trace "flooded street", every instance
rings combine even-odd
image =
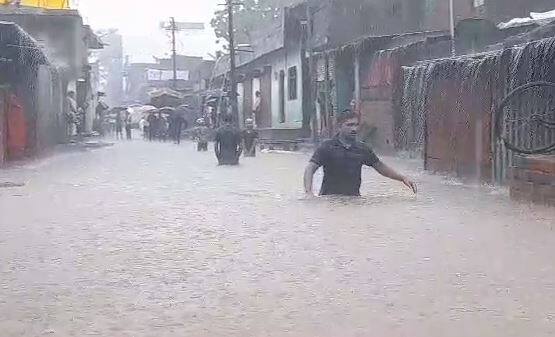
[[[512,203],[503,190],[461,184],[451,179],[424,173],[414,162],[384,159],[416,179],[421,191],[417,198],[399,184],[386,180],[370,169],[363,170],[363,198],[329,198],[303,199],[302,174],[309,156],[297,153],[264,153],[253,159],[243,159],[241,167],[217,167],[213,153],[195,153],[193,144],[174,145],[136,141],[93,151],[65,153],[21,167],[0,171],[0,181],[25,182],[25,187],[0,188],[0,336],[115,336],[120,337],[173,336],[408,336],[413,337],[482,336],[555,336],[555,209]]]

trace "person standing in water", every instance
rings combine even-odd
[[[157,118],[154,112],[150,112],[147,118],[148,130],[148,139],[149,141],[153,141],[156,135],[157,119]]]
[[[179,145],[181,143],[182,131],[187,128],[187,122],[181,113],[176,113],[173,117],[172,121],[173,129],[173,136],[175,143]]]
[[[256,148],[258,141],[259,136],[257,131],[254,128],[254,120],[249,118],[245,121],[246,129],[242,134],[244,149],[244,157],[256,157]]]
[[[256,91],[255,94],[255,99],[253,105],[253,116],[254,120],[257,125],[260,125],[260,116],[262,105],[262,95],[260,91]]]
[[[125,121],[126,139],[128,140],[132,140],[132,117],[129,111],[126,112]]]
[[[208,151],[208,140],[210,132],[210,130],[206,125],[205,119],[204,118],[200,118],[195,122],[197,123],[197,127],[193,130],[193,135],[194,139],[197,143],[197,151],[202,152]]]
[[[367,145],[357,140],[359,124],[358,116],[350,110],[346,110],[337,117],[337,123],[340,129],[338,134],[334,138],[323,143],[318,147],[305,171],[304,178],[305,193],[313,197],[313,177],[319,167],[323,167],[324,175],[320,195],[335,195],[360,196],[362,166],[370,166],[383,176],[403,183],[415,193],[417,193],[417,185],[409,178],[398,173],[381,161]]]
[[[219,128],[216,133],[214,147],[216,156],[220,165],[238,165],[242,150],[242,139],[241,134],[238,128],[232,126],[232,117],[226,113],[222,119],[224,125]]]
[[[119,140],[123,140],[123,130],[124,118],[123,118],[121,109],[119,109],[116,114],[115,121],[116,136],[116,140],[121,139]]]

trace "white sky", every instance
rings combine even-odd
[[[131,56],[131,62],[152,62],[152,56],[169,56],[171,47],[169,34],[159,28],[160,22],[166,20],[173,15],[178,22],[204,22],[206,27],[205,31],[183,33],[178,33],[178,52],[182,54],[207,57],[208,53],[214,53],[218,48],[215,35],[209,24],[214,12],[224,0],[74,0],[74,7],[78,8],[86,23],[91,25],[93,29],[117,28],[124,37],[124,53]]]

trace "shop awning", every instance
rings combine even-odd
[[[48,60],[40,45],[37,43],[38,42],[19,26],[16,23],[0,21],[0,58],[5,62],[15,62],[28,66],[32,64],[47,64]]]

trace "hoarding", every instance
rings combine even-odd
[[[70,3],[69,5],[70,0],[0,0],[0,5],[17,5],[19,2],[19,5],[24,6],[33,7],[37,7],[49,9],[70,9]]]
[[[173,71],[171,70],[148,69],[147,69],[147,80],[150,81],[163,81],[172,80],[173,78]],[[185,81],[189,80],[189,71],[183,71],[179,70],[178,72],[177,70],[177,79],[180,80],[185,80]]]

